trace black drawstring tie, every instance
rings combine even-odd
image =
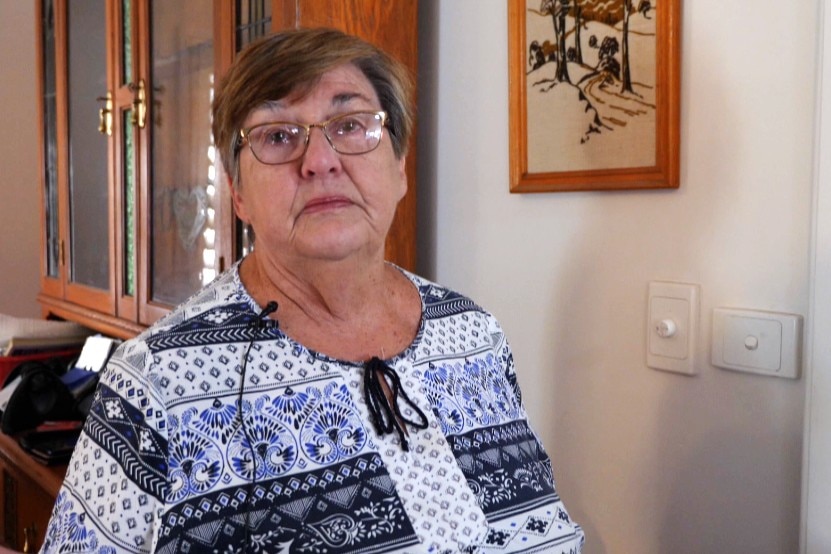
[[[379,435],[390,433],[395,429],[400,439],[404,451],[409,451],[409,447],[402,421],[418,429],[426,429],[428,425],[427,417],[409,397],[406,392],[401,386],[400,378],[394,370],[377,357],[372,357],[364,366],[364,389],[366,401],[368,405],[373,424]],[[413,409],[420,418],[421,422],[410,420],[403,416],[398,405],[399,396]],[[381,379],[385,379],[392,392],[392,403],[387,396],[381,383]]]

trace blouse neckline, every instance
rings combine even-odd
[[[389,365],[408,359],[420,345],[424,333],[426,308],[424,296],[420,290],[421,279],[412,273],[390,262],[384,262],[399,272],[412,284],[418,294],[421,305],[421,311],[417,331],[411,343],[398,353],[390,357],[382,357],[381,352],[375,355]],[[287,341],[293,349],[300,349],[316,359],[328,363],[354,367],[363,367],[369,360],[347,360],[334,357],[308,347],[288,335],[278,326],[273,330],[275,337]],[[242,260],[239,260],[232,268],[233,282],[243,301],[247,303],[253,312],[257,314],[261,313],[263,309],[250,294],[240,278],[239,269]]]

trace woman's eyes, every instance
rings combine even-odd
[[[330,125],[335,134],[342,135],[363,132],[365,126],[359,118],[351,117],[335,120]]]
[[[306,130],[301,126],[289,124],[267,125],[255,128],[251,134],[251,140],[262,147],[294,147],[305,138]],[[358,115],[349,115],[330,121],[326,126],[326,133],[332,138],[340,136],[361,135],[367,133],[368,123]]]
[[[291,147],[297,145],[298,141],[303,140],[303,129],[290,125],[266,125],[259,127],[255,127],[251,132],[249,136],[250,141],[259,147],[270,147],[274,148]]]
[[[274,146],[291,145],[296,143],[299,134],[297,130],[293,130],[289,128],[280,127],[278,128],[270,128],[262,130],[262,138],[261,142],[265,145]]]

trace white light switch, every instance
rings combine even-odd
[[[713,311],[713,339],[711,353],[711,362],[716,366],[727,369],[796,379],[799,375],[802,319],[800,315],[764,311],[718,308]]]
[[[650,282],[649,289],[647,324],[647,367],[691,375],[695,374],[694,357],[695,341],[698,317],[698,286],[691,284],[664,282]]]

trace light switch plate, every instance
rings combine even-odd
[[[672,282],[651,282],[649,286],[647,324],[647,367],[690,375],[695,375],[694,353],[695,349],[698,317],[699,289],[698,285]]]
[[[801,363],[802,317],[795,314],[742,309],[718,308],[713,310],[713,335],[711,353],[711,364],[725,369],[795,379],[799,377]]]

